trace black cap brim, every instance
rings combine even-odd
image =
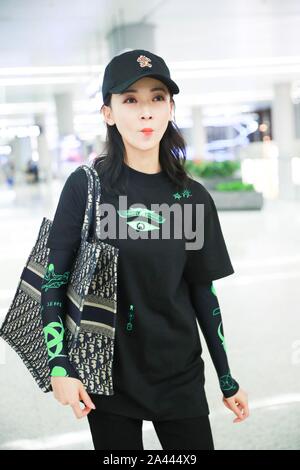
[[[146,73],[142,75],[144,76],[139,75],[128,80],[117,86],[110,89],[110,93],[120,93],[124,91],[131,85],[140,79],[146,76],[151,76],[156,78],[160,80],[167,85],[170,90],[171,90],[172,94],[178,94],[180,90],[176,83],[171,79],[163,75],[150,73]]]

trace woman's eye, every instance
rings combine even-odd
[[[128,98],[123,102],[126,103],[127,103],[128,100],[133,100],[135,98]]]
[[[128,100],[132,100],[136,98],[131,97],[129,98],[128,98],[123,102],[126,103],[127,103]],[[153,98],[158,98],[159,97],[163,99],[161,100],[164,100],[164,96],[162,95],[158,95]]]
[[[164,100],[164,96],[162,95],[158,95],[155,97],[161,97],[162,99],[163,100]]]

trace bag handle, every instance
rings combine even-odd
[[[100,226],[101,204],[101,182],[98,173],[94,167],[90,167],[89,169],[94,177],[93,180],[94,184],[93,191],[93,217],[92,224],[94,220],[93,240],[98,240],[100,237]]]
[[[94,220],[95,220],[93,231],[93,240],[98,240],[97,233],[101,234],[100,233],[100,208],[101,188],[99,176],[97,172],[94,168],[84,164],[77,167],[75,171],[82,169],[86,172],[88,181],[88,188],[86,205],[83,223],[81,233],[81,240],[87,241],[88,236],[90,231],[90,227]]]

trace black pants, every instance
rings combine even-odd
[[[100,411],[96,410],[91,410],[87,416],[91,432],[95,450],[143,450],[142,429],[143,420]],[[163,421],[152,421],[159,440],[163,449],[174,450],[180,450],[184,449],[195,450],[214,450],[214,446],[210,423],[208,415],[194,418],[182,419]]]

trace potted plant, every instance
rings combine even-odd
[[[240,162],[238,161],[226,160],[221,162],[215,161],[204,161],[198,162],[187,160],[185,167],[196,179],[200,180],[207,189],[215,189],[216,185],[221,182],[231,181],[236,180],[240,180]]]
[[[217,208],[223,210],[232,210],[261,209],[263,205],[263,197],[262,193],[256,191],[253,185],[242,182],[240,175],[240,162],[228,160],[221,162],[205,162],[207,161],[198,162],[187,160],[184,166],[191,177],[202,183],[210,193],[213,198]]]

